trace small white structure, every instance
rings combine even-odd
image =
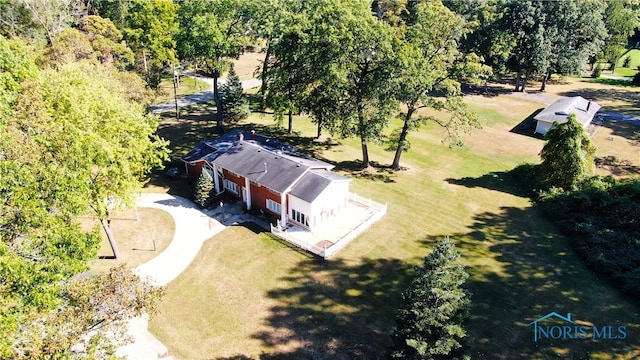
[[[558,99],[534,117],[537,121],[535,133],[544,135],[556,123],[564,123],[568,121],[569,114],[574,113],[578,121],[586,128],[591,122],[594,116],[602,106],[600,104],[587,100],[580,96],[574,97],[564,97]]]

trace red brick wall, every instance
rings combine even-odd
[[[270,199],[279,204],[281,200],[279,194],[275,194],[263,186],[259,186],[251,182],[251,198],[252,208],[259,208],[265,211],[278,216],[279,219],[280,213],[276,214],[266,208],[266,200]]]
[[[205,162],[203,161],[199,161],[192,165],[193,164],[186,164],[187,172],[190,178],[197,179],[200,175],[202,171],[202,168]]]
[[[223,174],[224,178],[230,181],[235,183],[237,185],[238,193],[239,194],[233,194],[232,192],[228,191],[226,192],[229,194],[234,195],[241,199],[242,199],[242,189],[243,189],[245,185],[245,181],[244,177],[241,176],[237,176],[231,173],[225,169],[223,169]],[[224,184],[222,181],[221,185],[224,190]]]

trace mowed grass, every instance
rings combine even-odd
[[[178,97],[184,96],[211,90],[210,86],[207,82],[191,77],[184,76],[180,78],[179,86],[175,89]],[[153,104],[160,104],[174,101],[174,85],[172,75],[166,75],[162,80],[153,100]]]
[[[102,238],[101,246],[98,252],[99,257],[90,264],[92,272],[106,272],[111,268],[123,264],[132,269],[150,260],[159,254],[168,246],[172,239],[175,231],[175,224],[171,215],[161,210],[152,208],[138,208],[118,212],[112,215],[110,227],[116,241],[120,255],[119,259],[113,259],[113,251],[108,240],[97,218],[85,217],[78,219],[84,229],[89,230],[98,227]]]
[[[637,304],[587,269],[572,251],[568,239],[521,193],[507,172],[521,162],[536,162],[544,141],[511,131],[543,105],[514,95],[468,96],[469,105],[481,115],[485,127],[464,136],[466,147],[451,149],[441,143],[443,131],[431,125],[409,135],[413,148],[402,156],[403,171],[396,172],[388,170],[393,154],[376,145],[369,146],[373,167],[364,171],[356,169],[361,153],[357,139],[313,139],[316,127],[304,116],[295,119],[293,136],[276,129],[270,114],[255,114],[239,126],[280,137],[319,157],[335,164],[338,171],[353,178],[352,191],[388,205],[388,214],[330,261],[322,261],[287,246],[250,226],[233,226],[206,242],[193,264],[167,287],[167,295],[149,328],[178,358],[344,359],[384,357],[394,323],[394,313],[412,273],[437,240],[449,235],[457,246],[470,277],[467,286],[473,294],[467,341],[471,357],[483,359],[565,358],[580,359],[625,359],[640,355],[640,314]],[[617,340],[542,340],[534,343],[531,322],[552,311],[572,314],[572,318],[597,326],[627,326],[628,338]],[[608,90],[598,84],[576,82],[559,86],[557,95],[576,93],[605,94]],[[187,122],[194,141],[200,125],[209,129],[205,114]],[[600,154],[605,154],[610,140],[595,138]],[[637,96],[633,89],[613,89],[628,98]],[[181,149],[194,145],[176,138]],[[632,105],[620,102],[621,108]]]

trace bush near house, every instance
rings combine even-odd
[[[213,179],[206,170],[202,172],[196,184],[196,188],[194,198],[195,202],[201,207],[206,207],[210,205],[213,199],[213,195],[214,185]]]

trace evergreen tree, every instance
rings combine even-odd
[[[195,197],[195,201],[199,206],[204,207],[210,205],[213,199],[211,195],[214,188],[213,178],[211,176],[207,171],[203,170],[196,184]]]
[[[547,141],[540,154],[542,161],[540,168],[540,176],[545,185],[549,187],[556,187],[568,190],[576,186],[582,180],[593,173],[594,163],[594,156],[597,149],[592,143],[582,124],[578,122],[574,113],[571,113],[568,117],[568,122],[560,124],[556,123],[547,133],[545,137]]]
[[[460,255],[454,250],[454,245],[447,236],[443,241],[438,242],[434,250],[424,260],[424,265],[416,270],[411,286],[404,292],[403,299],[404,303],[396,315],[397,326],[393,334],[392,358],[411,359],[457,359],[466,358],[462,346],[462,339],[466,334],[462,324],[468,315],[469,300],[467,293],[462,287],[468,276],[463,266],[455,263]]]
[[[243,91],[242,83],[235,71],[233,66],[231,66],[226,82],[221,87],[221,92],[220,96],[223,104],[223,117],[226,122],[235,122],[247,118],[250,112],[248,103]]]

